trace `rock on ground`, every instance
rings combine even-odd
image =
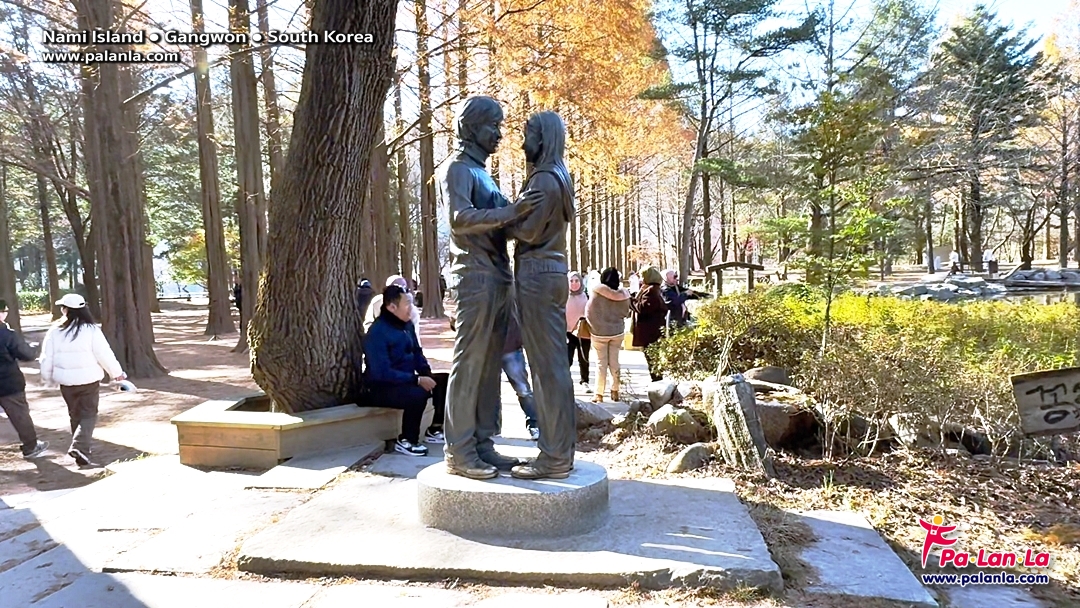
[[[699,442],[688,446],[678,453],[669,464],[666,470],[669,473],[677,473],[696,469],[705,465],[711,458],[713,453],[711,448],[708,444]]]
[[[670,403],[680,403],[683,399],[682,395],[678,392],[678,386],[676,382],[672,381],[661,380],[649,384],[647,388],[647,393],[650,401],[655,409]]]
[[[708,439],[710,434],[708,429],[701,425],[686,408],[678,408],[668,403],[656,410],[650,417],[647,424],[649,430],[658,436],[665,436],[678,443],[691,444]]]
[[[791,448],[813,440],[818,429],[818,422],[813,412],[801,408],[793,404],[759,399],[756,403],[758,415],[767,444],[774,449]]]
[[[775,366],[766,366],[762,367],[756,367],[746,371],[743,375],[746,380],[759,380],[774,384],[791,386],[791,381],[788,372],[783,368]]]
[[[598,404],[577,399],[575,400],[577,413],[576,422],[578,430],[607,423],[613,419],[614,415],[607,410],[602,406]]]
[[[629,405],[627,415],[628,419],[634,415],[638,415],[648,417],[655,411],[655,409],[650,401],[644,400],[632,400]]]

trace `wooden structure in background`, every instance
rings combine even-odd
[[[747,292],[754,290],[754,271],[765,271],[764,266],[756,264],[738,261],[730,261],[711,265],[706,268],[707,274],[716,274],[716,296],[723,295],[723,271],[729,269],[745,269],[747,272]]]

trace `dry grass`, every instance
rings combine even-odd
[[[736,481],[736,490],[760,529],[789,589],[784,601],[800,606],[871,608],[879,605],[860,600],[801,595],[799,590],[813,573],[798,557],[801,549],[814,539],[811,530],[785,511],[824,509],[856,511],[864,515],[914,573],[921,573],[921,549],[925,534],[917,520],[939,515],[959,526],[962,548],[1007,551],[1049,551],[1053,557],[1049,570],[1016,570],[1049,574],[1052,584],[1030,587],[1031,592],[1053,606],[1080,606],[1080,477],[1080,465],[1063,467],[1031,462],[999,461],[925,451],[897,451],[880,456],[834,460],[806,459],[783,453],[776,455],[777,478],[765,479],[715,463],[684,475],[730,477]],[[608,468],[614,478],[663,478],[666,464],[681,446],[640,433],[619,429],[607,435],[588,458]],[[724,602],[735,601],[730,593],[724,595]]]
[[[814,575],[814,569],[800,558],[801,550],[817,539],[810,527],[793,514],[767,503],[749,503],[749,513],[761,532],[772,557],[779,567],[784,579],[785,587],[801,588],[811,581]]]
[[[939,514],[948,522],[957,523],[964,548],[1023,552],[1027,548],[1051,552],[1050,585],[1033,587],[1031,592],[1056,606],[1080,605],[1080,548],[1076,543],[1080,526],[1080,468],[1037,465],[1014,466],[963,457],[951,458],[930,452],[903,452],[872,458],[852,459],[843,463],[806,460],[781,454],[776,461],[777,478],[770,480],[754,479],[715,465],[707,474],[734,476],[739,494],[745,502],[795,510],[829,509],[861,512],[892,546],[913,572],[921,572],[921,547],[925,534],[917,520]],[[782,537],[772,541],[783,546],[788,541]]]

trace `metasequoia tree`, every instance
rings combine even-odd
[[[550,0],[540,9],[529,0],[515,0],[491,6],[489,15],[475,21],[488,46],[499,50],[488,54],[487,78],[499,75],[498,82],[488,82],[487,91],[497,88],[507,114],[501,151],[492,157],[493,174],[497,162],[505,183],[520,183],[525,170],[520,152],[523,122],[532,111],[554,109],[566,120],[568,131],[568,160],[578,192],[578,213],[569,227],[568,247],[571,265],[576,268],[613,266],[627,246],[637,243],[619,243],[608,233],[604,252],[592,251],[601,225],[590,220],[603,204],[613,212],[628,202],[625,196],[641,178],[627,167],[641,167],[648,156],[681,157],[689,141],[676,112],[666,104],[638,97],[647,89],[658,86],[668,78],[668,68],[662,57],[655,56],[656,34],[649,19],[650,4],[639,0],[624,2],[605,0],[585,3],[568,0]]]
[[[243,292],[241,315],[241,335],[235,350],[243,352],[248,346],[244,328],[253,314],[260,275],[266,253],[266,206],[259,126],[258,97],[253,60],[249,45],[230,45],[230,65],[237,179],[236,208],[240,232],[240,245],[241,285]],[[248,32],[250,28],[249,0],[229,0],[230,14],[230,30],[238,32]]]
[[[260,45],[259,52],[262,71],[261,75],[266,109],[266,132],[268,144],[271,194],[272,197],[280,175],[284,161],[283,140],[284,136],[280,118],[281,113],[274,70],[273,50],[267,45]],[[263,33],[271,30],[267,0],[256,0],[259,28]]]
[[[270,212],[266,263],[249,332],[253,377],[271,398],[275,408],[296,412],[333,406],[355,399],[362,381],[360,376],[363,330],[355,293],[363,239],[368,238],[362,210],[368,190],[371,157],[393,68],[392,50],[396,0],[316,0],[312,13],[311,30],[374,35],[374,44],[307,45],[303,81],[281,183]]]
[[[102,328],[123,368],[132,377],[160,376],[164,371],[153,350],[154,337],[148,294],[142,282],[147,275],[143,253],[143,214],[140,208],[136,167],[124,153],[135,149],[137,142],[128,141],[134,136],[124,125],[124,106],[121,99],[120,66],[111,62],[82,67],[83,105],[86,141],[84,147],[98,255],[102,303]],[[80,0],[75,3],[80,30],[108,29],[120,22],[115,0]]]
[[[6,321],[10,327],[16,331],[21,331],[19,310],[15,276],[11,253],[11,239],[8,221],[7,181],[8,166],[0,160],[0,297],[6,301],[9,313]]]
[[[235,326],[232,320],[228,281],[229,275],[221,205],[217,149],[214,133],[209,67],[205,48],[195,45],[193,51],[196,67],[194,74],[196,99],[196,118],[198,139],[202,210],[207,262],[207,289],[209,293],[209,312],[205,334],[215,336],[235,332]],[[203,0],[190,0],[192,17],[193,31],[204,32]]]
[[[438,296],[440,267],[438,252],[437,211],[435,180],[432,93],[430,66],[429,41],[432,31],[428,21],[426,0],[414,0],[414,9],[417,37],[417,66],[419,82],[419,127],[420,133],[419,150],[420,172],[421,238],[421,282],[420,289],[425,295],[422,316],[426,318],[438,318],[443,315],[442,302]]]

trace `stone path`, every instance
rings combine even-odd
[[[448,607],[517,608],[558,605],[562,608],[603,608],[612,592],[542,588],[522,589],[491,587],[447,588],[386,582],[343,583],[241,580],[233,569],[234,559],[251,564],[277,550],[282,569],[301,572],[312,563],[358,564],[357,556],[374,555],[384,562],[397,559],[398,569],[370,570],[381,578],[410,575],[409,568],[458,566],[463,572],[497,564],[506,581],[541,582],[560,579],[565,586],[596,582],[623,587],[628,579],[657,587],[675,583],[708,584],[720,581],[775,586],[780,576],[751,520],[726,481],[685,479],[661,482],[611,480],[611,521],[597,533],[563,541],[485,544],[408,524],[409,508],[416,509],[415,476],[423,468],[442,459],[437,445],[428,459],[391,454],[380,456],[366,473],[333,477],[371,451],[367,449],[319,455],[260,475],[249,472],[204,472],[180,466],[175,454],[109,465],[111,476],[79,489],[0,496],[0,606],[107,608],[176,606],[301,608],[369,605],[392,608]],[[894,569],[899,561],[864,522],[816,514],[831,530],[819,531],[819,538],[843,539],[843,545],[815,544],[806,556],[823,574],[859,542],[861,581],[889,580],[895,589],[906,572]],[[535,453],[513,393],[503,381],[504,435],[499,441],[522,453]],[[1039,606],[1016,589],[983,589],[954,593],[950,599],[956,606]],[[648,384],[647,369],[641,352],[623,351],[624,372],[639,393]],[[930,607],[933,601],[912,577],[907,601]],[[834,586],[826,574],[817,580],[823,592],[852,591]],[[858,595],[881,597],[860,587]],[[590,395],[578,384],[579,399]]]

